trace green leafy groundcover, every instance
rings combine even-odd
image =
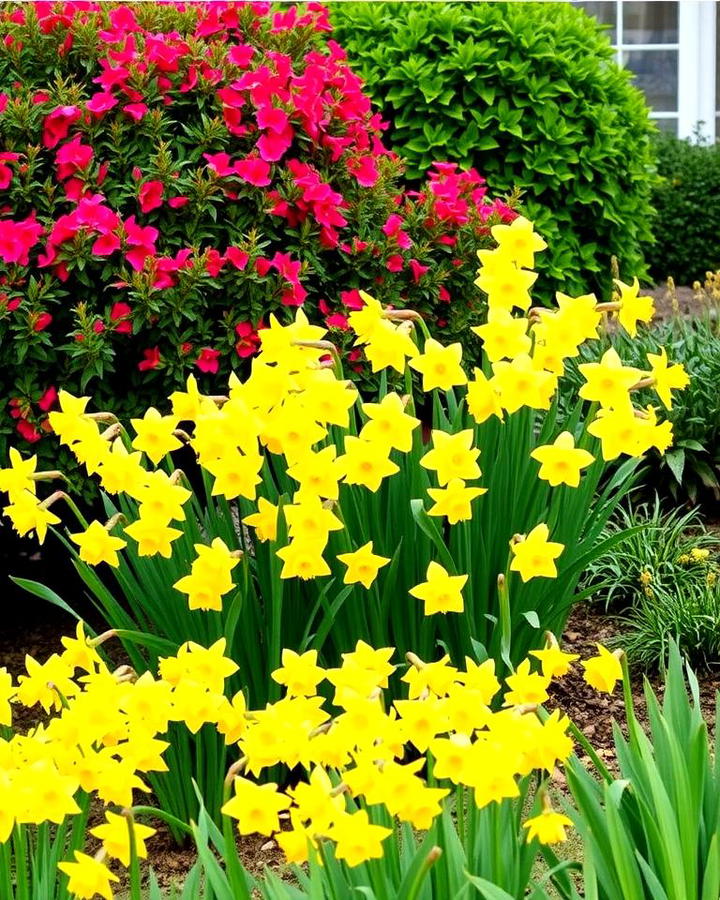
[[[596,21],[568,3],[375,3],[335,3],[330,10],[336,38],[347,51],[349,62],[364,78],[367,90],[393,125],[387,139],[407,161],[409,173],[418,179],[431,160],[443,158],[478,167],[496,192],[521,187],[526,211],[551,246],[538,284],[547,298],[560,283],[567,292],[608,288],[611,255],[619,257],[623,274],[643,276],[643,253],[651,238],[650,192],[653,181],[652,127],[642,93],[630,84],[631,75],[617,67],[608,38]],[[595,284],[587,285],[586,272],[593,273]]]

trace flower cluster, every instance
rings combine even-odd
[[[165,385],[181,384],[189,371],[227,374],[256,352],[270,312],[304,305],[310,318],[345,332],[348,312],[363,306],[357,288],[372,283],[386,303],[414,306],[440,327],[457,333],[478,305],[460,265],[488,235],[488,221],[510,220],[514,213],[503,203],[491,201],[479,174],[439,162],[422,191],[406,193],[396,184],[402,164],[381,142],[383,127],[339,46],[328,38],[327,11],[317,3],[276,13],[269,3],[116,4],[34,3],[0,13],[7,38],[0,47],[0,73],[9,90],[0,97],[0,134],[10,150],[0,157],[0,284],[0,338],[5,349],[3,403],[11,402],[18,433],[34,443],[45,431],[49,388],[83,389],[92,378],[104,400],[121,401],[124,411],[136,414],[140,402],[158,402],[159,371]],[[58,82],[47,85],[45,58],[58,68]],[[363,359],[357,350],[349,361],[362,371]]]
[[[237,820],[240,834],[274,835],[289,861],[302,862],[321,840],[333,841],[337,858],[352,866],[382,855],[382,842],[392,831],[372,822],[366,809],[382,804],[392,816],[421,830],[430,828],[453,784],[471,790],[478,808],[519,795],[517,780],[534,771],[549,774],[573,751],[568,719],[557,710],[548,716],[537,713],[552,679],[566,674],[578,656],[562,652],[554,642],[536,654],[541,670],[533,672],[528,659],[507,679],[503,695],[492,660],[478,665],[469,659],[461,672],[446,658],[427,664],[411,653],[402,680],[407,686],[407,698],[386,705],[382,694],[397,667],[391,662],[394,648],[373,648],[361,640],[337,668],[320,668],[315,651],[300,654],[287,650],[272,678],[285,687],[286,696],[262,710],[247,710],[242,692],[228,699],[224,687],[238,666],[226,656],[224,639],[207,648],[188,641],[175,656],[161,659],[157,676],[147,672],[140,677],[126,665],[112,672],[100,657],[97,647],[113,633],[89,641],[80,623],[75,636],[62,638],[64,650],[41,663],[29,656],[16,685],[5,669],[0,670],[0,725],[12,726],[12,706],[42,707],[49,717],[47,724],[0,740],[0,772],[4,801],[0,819],[0,843],[7,842],[16,828],[62,822],[87,813],[89,796],[95,796],[105,810],[105,821],[89,831],[103,845],[94,857],[76,848],[73,859],[58,864],[69,879],[69,891],[79,898],[112,897],[112,882],[119,880],[106,863],[109,857],[127,868],[132,856],[147,857],[145,842],[156,831],[134,821],[133,795],[148,791],[141,775],[168,770],[162,755],[169,745],[163,738],[170,722],[181,722],[192,732],[209,723],[241,754],[227,775],[224,814]],[[527,822],[528,836],[547,843],[565,839],[566,818],[548,808]],[[600,647],[601,655],[584,662],[588,682],[602,690],[614,689],[618,659]],[[301,765],[309,776],[282,791],[273,783],[260,784],[239,772],[256,775],[282,762],[289,770]],[[332,711],[317,689],[326,680],[333,690]],[[281,818],[291,825],[281,829]]]
[[[540,671],[533,671],[528,658],[507,678],[502,692],[492,659],[480,664],[466,658],[463,671],[450,665],[448,656],[429,664],[410,653],[403,677],[408,695],[386,707],[382,693],[396,669],[391,660],[394,648],[373,648],[360,640],[353,652],[343,654],[339,668],[322,669],[313,650],[302,655],[284,650],[281,667],[271,676],[286,687],[286,696],[250,718],[238,743],[242,758],[230,770],[233,792],[221,811],[236,820],[239,833],[274,836],[289,862],[305,862],[324,838],[334,842],[336,857],[351,866],[382,856],[382,843],[393,831],[372,821],[367,812],[383,806],[394,820],[409,823],[419,831],[430,828],[454,786],[470,791],[478,808],[519,796],[518,780],[534,772],[547,776],[566,760],[573,748],[568,719],[558,709],[548,716],[537,714],[552,681],[567,674],[578,655],[563,652],[555,642],[533,655],[540,660]],[[611,692],[622,674],[618,657],[599,646],[600,655],[584,661],[586,681],[598,690]],[[527,822],[528,836],[547,844],[565,840],[564,826],[570,820],[548,807]],[[283,790],[273,783],[259,784],[239,772],[255,775],[279,763],[304,769],[308,779]],[[331,715],[317,685],[330,682],[335,712]]]
[[[70,877],[69,890],[80,898],[111,897],[111,882],[119,880],[104,863],[107,856],[127,867],[130,862],[130,828],[134,831],[135,854],[146,857],[145,840],[156,832],[113,810],[129,810],[137,794],[149,792],[143,776],[168,770],[163,755],[170,744],[160,736],[166,734],[169,722],[184,722],[191,731],[210,721],[223,734],[232,735],[241,729],[245,706],[225,698],[225,681],[238,667],[223,655],[224,641],[207,648],[189,642],[175,656],[164,659],[159,678],[148,672],[139,677],[126,665],[113,672],[100,657],[98,647],[112,633],[90,641],[79,623],[75,636],[62,638],[63,650],[40,662],[27,655],[26,670],[15,683],[5,668],[0,669],[0,725],[10,728],[14,706],[39,707],[49,716],[47,723],[0,739],[0,782],[3,792],[3,807],[0,816],[0,844],[8,841],[16,829],[48,823],[61,824],[70,818],[87,816],[91,797],[105,810],[106,821],[89,832],[103,843],[99,854],[93,857],[77,849],[72,860],[60,863],[60,869]]]
[[[260,336],[260,350],[245,381],[231,375],[228,397],[202,395],[194,376],[170,396],[171,410],[165,414],[152,407],[131,422],[132,432],[106,413],[88,413],[89,398],[59,392],[60,409],[49,412],[49,423],[60,441],[110,495],[117,495],[118,511],[108,522],[94,521],[69,534],[83,563],[121,567],[159,556],[173,575],[173,604],[183,598],[191,610],[229,615],[231,599],[251,574],[237,562],[250,555],[260,604],[267,589],[263,566],[284,580],[330,579],[326,591],[339,582],[373,597],[363,613],[378,635],[405,651],[412,649],[386,596],[413,597],[413,619],[469,613],[473,630],[459,634],[453,646],[454,663],[469,651],[471,639],[496,646],[497,633],[481,620],[497,616],[507,637],[527,639],[520,653],[532,648],[525,613],[544,611],[539,627],[559,630],[564,620],[556,610],[563,605],[550,589],[539,602],[535,582],[572,571],[581,548],[592,490],[578,491],[579,485],[596,484],[602,471],[599,449],[607,461],[622,453],[638,458],[651,444],[664,449],[670,440],[670,423],[657,424],[654,407],[635,411],[630,392],[653,387],[665,402],[687,381],[682,367],[654,363],[650,374],[625,366],[613,356],[580,367],[586,379],[579,396],[600,405],[590,406],[587,427],[553,431],[535,424],[555,398],[565,359],[575,356],[582,341],[597,339],[603,312],[618,312],[625,328],[638,319],[628,293],[610,308],[591,297],[561,297],[557,311],[530,309],[531,264],[543,243],[528,221],[518,216],[511,225],[492,226],[498,249],[482,252],[478,283],[489,294],[487,323],[477,327],[489,364],[467,376],[461,343],[445,345],[428,335],[424,321],[411,310],[390,310],[363,292],[363,307],[348,314],[349,325],[376,375],[394,370],[406,385],[406,394],[384,391],[376,402],[363,401],[354,385],[342,377],[335,347],[299,308],[293,323],[283,327],[273,315]],[[34,530],[40,540],[59,519],[51,507],[61,494],[40,499],[36,481],[57,473],[36,473],[36,459],[25,460],[14,450],[9,468],[0,470],[0,487],[10,495],[4,510],[21,536]],[[209,532],[197,525],[191,482],[165,462],[185,444],[194,452],[207,486],[209,508],[231,503],[244,523]],[[443,392],[454,417],[441,416],[425,436],[412,402],[414,376],[425,392]],[[485,564],[471,567],[469,548],[484,537],[483,510],[488,505],[494,547],[485,551]],[[519,499],[501,514],[502,490],[526,477],[527,506]],[[487,473],[480,466],[483,441],[502,452]],[[398,517],[396,531],[377,526],[387,516]],[[353,615],[339,597],[336,618]],[[555,502],[574,492],[578,500],[566,499],[563,518]],[[514,307],[531,310],[525,318],[512,315]],[[565,581],[568,603],[575,582]],[[425,342],[418,342],[416,328],[425,329]],[[595,552],[595,538],[590,531],[588,550]],[[402,546],[408,532],[415,540]]]
[[[637,336],[638,322],[650,322],[654,313],[653,298],[640,296],[637,279],[631,286],[617,280],[617,299],[600,305],[593,294],[573,298],[557,293],[557,309],[532,309],[529,291],[538,274],[532,271],[535,253],[546,246],[524,217],[519,217],[510,225],[497,225],[491,230],[499,245],[495,249],[477,252],[482,263],[476,283],[488,296],[488,323],[473,329],[483,341],[483,348],[492,365],[493,377],[489,385],[501,396],[500,405],[509,411],[524,404],[548,410],[566,361],[579,356],[582,343],[597,339],[603,313],[611,313],[631,338]],[[586,431],[600,440],[604,459],[609,462],[622,454],[638,457],[654,446],[662,454],[672,444],[672,425],[668,420],[658,423],[656,408],[650,404],[642,408],[635,407],[630,393],[652,387],[665,409],[672,408],[672,390],[685,388],[690,381],[682,365],[669,365],[664,347],[659,354],[648,354],[649,372],[625,365],[612,347],[596,362],[582,364],[578,367],[585,381],[578,392],[580,398],[600,405],[595,417]],[[562,433],[551,447],[538,448],[532,455],[542,463],[541,475],[551,482],[578,485],[580,470],[592,463],[592,455],[575,448],[571,434]],[[496,410],[482,397],[489,411]],[[512,315],[519,308],[525,316]]]

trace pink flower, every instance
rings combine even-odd
[[[258,127],[279,135],[287,131],[290,123],[286,112],[282,109],[270,106],[262,106],[257,110],[256,119]]]
[[[143,103],[132,103],[124,106],[122,111],[135,121],[138,122],[148,113],[148,107]]]
[[[157,368],[162,363],[159,348],[157,345],[156,347],[144,350],[143,353],[144,359],[140,362],[138,364],[137,368],[141,371],[145,371]]]
[[[451,300],[451,296],[446,288],[442,285],[440,285],[438,293],[438,297],[441,302],[449,303]]]
[[[113,253],[121,249],[121,242],[118,236],[111,232],[109,233],[100,235],[95,241],[92,246],[91,251],[94,256],[104,257],[109,256]]]
[[[220,351],[209,348],[203,348],[194,364],[204,373],[217,373],[219,370],[219,363]]]
[[[396,254],[388,258],[386,265],[387,270],[393,272],[398,272],[402,271],[403,267],[403,256]]]
[[[16,429],[21,436],[27,441],[31,443],[34,443],[41,439],[41,434],[36,426],[24,419],[20,419],[16,425]]]
[[[268,273],[271,267],[271,261],[263,257],[258,257],[255,261],[255,267],[258,274],[263,277]]]
[[[124,226],[127,246],[131,248],[126,254],[126,258],[131,267],[137,271],[142,271],[146,257],[155,255],[156,250],[155,243],[159,235],[158,230],[150,226],[142,227],[137,224],[133,215],[125,221]]]
[[[52,315],[47,312],[40,312],[42,313],[32,315],[32,329],[36,332],[40,332],[46,329],[51,323],[53,319]]]
[[[248,157],[235,163],[233,169],[240,179],[258,187],[263,187],[271,184],[270,173],[270,167],[269,163],[262,159],[255,157]]]
[[[186,206],[190,199],[186,196],[178,196],[168,199],[168,205],[173,209],[177,209]]]
[[[409,265],[412,272],[412,276],[415,283],[419,282],[422,276],[429,271],[429,266],[421,265],[416,259],[412,258],[409,261]]]
[[[58,393],[54,386],[49,386],[44,392],[38,401],[38,406],[42,411],[47,412],[56,404]]]
[[[79,119],[82,115],[81,110],[76,106],[70,105],[58,107],[46,116],[43,125],[43,145],[47,148],[52,149],[62,140],[67,136],[71,125]]]
[[[252,58],[255,52],[255,48],[246,44],[240,44],[230,48],[227,55],[228,61],[240,68],[245,69],[249,67]]]
[[[29,263],[29,251],[37,243],[44,232],[43,227],[37,222],[34,214],[21,221],[13,221],[8,219],[0,220],[0,258],[7,263],[16,263],[26,267]]]
[[[365,303],[357,289],[350,290],[341,292],[340,298],[342,303],[350,310],[361,310],[365,305]]]
[[[119,101],[112,93],[100,91],[96,93],[86,102],[85,106],[87,110],[99,116],[108,111],[117,105]]]
[[[364,187],[373,187],[379,179],[379,174],[374,156],[361,156],[350,160],[348,163],[348,169],[355,177],[360,185]]]
[[[326,317],[325,321],[328,327],[333,327],[345,331],[349,330],[349,323],[347,317],[337,312]]]
[[[235,172],[235,166],[231,163],[229,155],[223,152],[223,153],[212,154],[204,153],[203,156],[206,160],[208,164],[208,168],[219,176],[222,177],[230,175]]]
[[[70,141],[61,146],[56,154],[56,161],[59,180],[65,180],[88,167],[94,156],[94,152],[91,146],[82,144],[81,138],[78,134]]]
[[[164,188],[163,182],[156,180],[146,182],[140,187],[138,195],[140,208],[143,213],[146,213],[161,206],[163,202]]]
[[[233,266],[239,270],[244,270],[246,267],[249,260],[249,254],[237,247],[231,246],[227,248],[225,255],[227,259]]]
[[[130,305],[122,301],[115,302],[110,311],[109,317],[111,323],[115,323],[113,330],[119,333],[132,333],[132,323],[130,319],[132,311]]]
[[[272,132],[263,135],[258,139],[257,146],[261,158],[267,162],[274,162],[279,160],[291,146],[294,134],[293,127],[289,126],[283,131],[278,133]]]
[[[246,358],[255,354],[260,344],[260,337],[251,322],[239,322],[235,327],[235,331],[238,337],[235,347],[237,355],[242,358]]]
[[[217,249],[211,248],[208,252],[206,266],[206,270],[211,277],[216,277],[220,272],[224,266],[226,261],[225,257],[220,254]]]

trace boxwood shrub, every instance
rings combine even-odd
[[[677,284],[687,285],[704,280],[706,272],[720,270],[720,144],[708,144],[697,141],[681,140],[671,135],[659,135],[657,139],[658,172],[660,179],[653,192],[653,204],[658,212],[654,228],[656,241],[649,254],[651,273],[658,282],[672,276]]]
[[[644,275],[643,250],[651,239],[650,193],[653,177],[652,126],[642,93],[631,84],[631,76],[615,64],[609,40],[597,22],[569,3],[496,2],[423,3],[357,2],[333,4],[330,12],[337,40],[347,49],[350,62],[363,77],[368,91],[392,124],[387,140],[407,161],[409,172],[418,179],[431,160],[444,158],[480,168],[492,189],[505,192],[517,187],[523,190],[522,202],[551,248],[544,256],[538,288],[548,297],[556,286],[566,291],[608,290],[611,255],[619,257],[624,276]]]

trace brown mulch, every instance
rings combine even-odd
[[[560,709],[567,713],[599,753],[611,764],[614,757],[613,720],[626,732],[622,691],[619,684],[613,695],[601,694],[584,682],[581,667],[576,667],[566,676],[554,684],[551,690],[552,699]],[[583,659],[597,654],[596,643],[613,644],[620,634],[621,620],[605,614],[601,606],[583,603],[574,608],[563,636],[563,648],[569,652],[578,653]],[[717,671],[697,670],[701,709],[711,732],[715,731],[716,694],[720,689],[720,675]],[[646,707],[643,689],[645,677],[640,671],[632,676],[632,694],[637,717],[643,726],[647,726]],[[658,697],[662,695],[662,677],[657,673],[651,673],[647,678]]]
[[[652,289],[640,291],[645,295],[653,296],[655,303],[655,322],[659,323],[673,317],[676,313],[672,296],[666,285],[659,285]],[[701,311],[705,308],[704,304],[696,295],[691,287],[681,286],[675,288],[675,294],[677,301],[677,312],[684,316],[692,315]]]

